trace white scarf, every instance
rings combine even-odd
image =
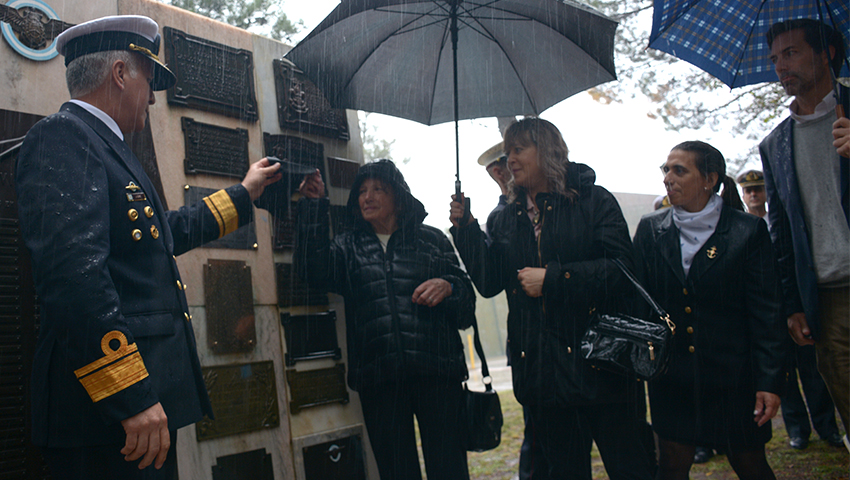
[[[715,193],[710,198],[704,209],[698,212],[689,212],[678,206],[673,206],[673,221],[680,232],[680,243],[683,268],[686,278],[697,251],[701,248],[714,232],[718,223],[723,205],[723,199]]]

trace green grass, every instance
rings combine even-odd
[[[779,480],[796,480],[803,479],[822,480],[847,479],[850,472],[850,456],[845,448],[831,447],[813,434],[808,448],[800,452],[790,448],[781,415],[777,415],[773,420],[773,438],[766,446],[769,462]],[[468,456],[470,476],[471,480],[509,480],[517,476],[519,452],[522,441],[524,424],[522,414],[522,409],[514,397],[512,391],[500,392],[504,422],[501,444],[495,449],[485,452],[470,452]],[[694,465],[691,471],[691,479],[722,480],[737,479],[725,456],[715,456],[706,464]],[[592,462],[595,479],[607,479],[604,468],[595,447],[592,453]]]

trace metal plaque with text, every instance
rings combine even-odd
[[[268,428],[277,428],[280,424],[280,419],[273,362],[266,361],[239,365],[201,367],[216,419],[212,420],[206,417],[196,424],[196,434],[199,441]]]
[[[248,50],[234,48],[183,32],[166,26],[164,30],[166,59],[169,67],[177,77],[177,83],[167,91],[168,104],[181,106],[214,112],[252,122],[258,120],[258,113],[254,82],[253,53]]]
[[[349,395],[345,385],[345,364],[340,364],[330,368],[306,371],[301,372],[294,370],[287,370],[287,379],[290,389],[291,400],[290,405],[291,412],[295,414],[304,408],[334,403],[348,403]]]
[[[249,168],[248,130],[243,129],[234,129],[196,122],[193,118],[182,117],[181,122],[184,138],[185,155],[184,166],[186,174],[195,174],[202,173],[243,179]]]
[[[306,480],[366,480],[362,438],[358,435],[351,436],[303,448],[303,456]]]
[[[256,343],[256,336],[251,271],[244,261],[208,259],[204,268],[204,283],[207,335],[208,346],[216,354],[246,353],[253,350]]]
[[[345,110],[332,107],[322,92],[299,70],[286,60],[273,60],[273,69],[277,98],[279,122],[281,128],[343,140],[350,140]]]

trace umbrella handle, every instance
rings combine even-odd
[[[463,198],[464,210],[464,215],[459,219],[458,224],[461,226],[465,226],[469,223],[471,215],[471,202],[470,198],[463,195],[461,189],[460,185],[460,181],[456,181],[456,190],[455,194],[457,199]]]

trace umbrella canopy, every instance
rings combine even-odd
[[[655,0],[649,47],[669,53],[702,69],[732,88],[777,80],[770,57],[770,49],[765,38],[766,31],[775,23],[787,20],[806,18],[820,20],[836,29],[843,36],[845,45],[850,45],[850,2],[844,0]],[[841,76],[847,76],[847,58]]]
[[[613,57],[615,22],[587,7],[565,0],[345,0],[286,56],[322,90],[333,106],[381,113],[412,120],[428,125],[454,120],[493,116],[537,114],[571,95],[616,78]],[[457,28],[457,82],[453,82],[452,19],[454,11]],[[458,103],[456,116],[453,103],[455,97]]]

